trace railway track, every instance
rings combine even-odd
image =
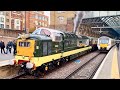
[[[94,57],[89,60],[89,61],[85,63],[81,66],[77,68],[74,72],[70,73],[67,77],[64,78],[67,79],[92,79],[92,78],[100,65],[105,57],[107,55],[105,53],[103,54],[100,53],[98,54]]]
[[[16,79],[21,77],[25,75],[25,73],[20,73],[22,74],[17,74],[4,78],[5,79]]]
[[[23,71],[23,69],[20,69],[17,74],[11,77],[10,77],[10,79],[35,79],[35,76],[33,76],[27,73],[25,73],[25,71]],[[22,71],[21,70],[22,70]]]
[[[7,65],[5,66],[0,67],[0,79],[7,79],[7,77],[12,77],[14,75],[16,75],[17,71],[18,73],[19,67],[9,66],[11,65]],[[10,78],[8,78],[8,79],[9,79]]]
[[[58,71],[62,72],[62,68],[66,67],[67,69],[67,63],[70,67],[69,63],[71,63],[71,62],[66,63],[66,64],[54,69],[55,70],[52,70],[47,73],[43,76],[41,76],[37,77],[37,78],[31,75],[22,74],[17,76],[16,74],[16,76],[11,78],[12,79],[59,79],[57,78],[62,79],[69,79],[74,78],[72,79],[80,78],[78,79],[83,78],[89,79],[92,78],[92,77],[95,73],[99,66],[102,61],[106,54],[102,54],[102,59],[102,60],[98,60],[100,59],[97,60],[100,61],[94,68],[93,66],[94,70],[92,68],[92,71],[90,70],[88,70],[92,72],[90,74],[88,78],[88,75],[86,78],[85,73],[84,71],[84,76],[82,73],[81,76],[77,77],[79,76],[76,77],[76,73],[77,73],[81,70],[85,71],[83,70],[85,67],[89,67],[88,63],[89,64],[93,62],[91,61],[96,61],[93,59],[96,59],[101,55],[100,53],[96,53],[95,55],[95,52],[93,56],[90,55],[92,54],[89,55],[89,54],[86,55],[81,57],[82,60],[82,57],[89,57],[90,58],[90,56],[91,56],[91,58],[91,59],[86,60],[84,63],[81,63],[80,67],[79,67],[73,71],[73,72],[68,75],[67,73],[66,76],[62,77],[54,77],[55,73],[61,74],[59,73],[60,72]],[[54,78],[50,78],[52,77],[52,73]],[[55,76],[59,76],[61,75],[57,75]],[[72,61],[73,64],[74,61]],[[61,68],[61,71],[60,70]]]

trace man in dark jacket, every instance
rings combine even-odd
[[[13,46],[13,42],[11,41],[9,41],[9,45],[12,47]]]
[[[8,52],[8,50],[11,54],[12,45],[10,45],[10,41],[9,41],[6,46],[6,55]]]
[[[0,50],[1,48],[1,40],[0,42]]]
[[[118,51],[119,49],[119,42],[117,42],[116,44]]]
[[[1,44],[1,54],[3,50],[4,54],[5,54],[5,49],[4,51],[5,45],[3,41],[2,39]]]
[[[1,42],[0,40],[0,50],[1,48],[2,40]]]
[[[13,54],[15,55],[17,51],[16,50],[17,44],[15,39],[13,42],[13,50],[14,48]]]

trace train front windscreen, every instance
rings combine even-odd
[[[107,39],[102,40],[104,39],[100,39],[100,44],[108,44],[109,42],[109,40]]]

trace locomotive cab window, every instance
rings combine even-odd
[[[19,42],[19,46],[22,47],[30,47],[30,42]]]

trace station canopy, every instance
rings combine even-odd
[[[81,24],[83,24],[90,25],[93,31],[97,33],[101,33],[99,34],[104,35],[109,36],[109,37],[118,39],[119,38],[120,40],[119,36],[120,38],[120,15],[113,15],[111,16],[102,16],[98,17],[86,18],[83,19]]]

